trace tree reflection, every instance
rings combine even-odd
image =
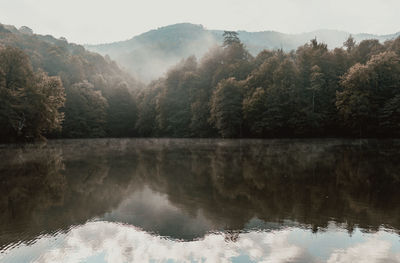
[[[64,168],[61,155],[61,151],[57,149],[48,149],[43,145],[38,145],[33,148],[29,145],[23,148],[15,147],[0,150],[0,193],[0,247],[10,239],[20,239],[21,237],[18,233],[24,233],[24,235],[32,230],[36,233],[40,233],[41,229],[36,229],[38,221],[38,216],[50,207],[61,205],[64,201],[64,195],[67,187],[65,177],[61,172]]]
[[[366,231],[376,231],[382,226],[400,231],[400,198],[398,191],[400,184],[399,164],[400,142],[394,141],[282,140],[156,140],[79,140],[51,142],[47,145],[33,145],[23,148],[0,148],[1,207],[0,246],[23,239],[32,239],[39,234],[68,229],[72,225],[79,224],[97,218],[132,224],[150,232],[187,240],[201,238],[208,231],[225,230],[227,240],[236,241],[238,232],[253,227],[266,229],[293,224],[315,231],[323,231],[333,222],[351,233],[356,226]],[[145,188],[151,189],[140,202],[135,195]],[[175,209],[167,210],[156,207],[164,205],[162,198]],[[156,193],[160,195],[157,200],[150,196]],[[250,227],[248,222],[259,222]]]
[[[167,193],[169,200],[180,208],[193,214],[200,210],[217,225],[229,229],[243,229],[248,221],[253,218],[259,218],[266,222],[282,222],[289,219],[297,222],[316,231],[327,227],[331,220],[345,227],[351,232],[355,225],[373,231],[383,226],[399,229],[399,214],[398,205],[400,201],[397,192],[400,180],[396,161],[399,157],[398,143],[366,141],[361,144],[351,142],[327,141],[312,142],[308,141],[301,142],[285,141],[270,142],[256,141],[220,141],[218,142],[190,147],[177,143],[165,143],[157,153],[157,158],[138,162],[147,178],[147,182],[155,191]],[[158,169],[156,174],[144,170],[156,162]]]

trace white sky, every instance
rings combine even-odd
[[[253,31],[273,30],[288,33],[298,33],[320,29],[335,29],[358,33],[390,34],[400,31],[400,0],[200,0],[107,0],[0,0],[0,23],[14,25],[18,27],[25,25],[33,29],[36,33],[53,35],[57,37],[65,36],[71,42],[82,43],[100,43],[124,40],[149,30],[175,23],[187,22],[204,25],[208,29],[242,30]]]

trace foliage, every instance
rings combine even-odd
[[[0,45],[17,48],[27,55],[32,64],[32,71],[43,72],[54,78],[50,81],[40,77],[46,85],[55,87],[41,87],[48,92],[58,93],[56,86],[56,79],[62,84],[67,95],[67,102],[61,110],[65,114],[64,131],[60,133],[54,129],[47,129],[45,133],[52,132],[47,136],[88,137],[111,136],[116,137],[135,136],[134,128],[137,116],[135,94],[142,85],[125,72],[118,68],[115,62],[106,57],[87,51],[81,46],[69,43],[63,38],[57,39],[49,35],[45,36],[30,33],[23,27],[19,32],[16,28],[12,32],[0,24]],[[17,81],[33,83],[34,76]],[[4,140],[8,140],[9,135],[3,135]],[[34,118],[38,119],[40,114],[36,114]],[[38,137],[37,132],[36,134],[30,137]],[[96,105],[102,105],[98,110]],[[15,74],[22,75],[23,71]],[[56,125],[61,126],[61,121]],[[105,107],[106,103],[110,107]],[[22,68],[17,70],[26,70]]]
[[[12,141],[21,140],[25,141],[40,138],[45,134],[60,129],[63,118],[63,114],[58,109],[64,105],[65,98],[64,89],[59,77],[49,77],[46,73],[42,72],[34,73],[28,57],[20,50],[16,48],[8,47],[0,50],[0,123],[2,128],[0,132],[0,141]]]
[[[343,91],[337,93],[337,100],[336,104],[346,124],[355,131],[358,131],[361,136],[363,133],[372,134],[387,133],[396,132],[388,130],[386,131],[380,129],[380,125],[382,121],[389,127],[393,125],[390,116],[396,119],[396,105],[398,101],[396,98],[400,93],[400,57],[395,53],[390,51],[381,53],[372,57],[366,65],[358,64],[352,67],[342,80]]]
[[[346,50],[340,47],[330,51],[326,45],[314,39],[290,53],[286,53],[281,50],[263,51],[255,59],[250,55],[236,33],[227,32],[223,35],[226,39],[224,46],[211,49],[196,66],[192,58],[179,64],[156,82],[157,92],[150,85],[149,92],[143,91],[144,97],[138,97],[149,114],[139,111],[139,116],[154,116],[146,122],[146,127],[158,127],[147,130],[146,136],[199,137],[247,137],[340,136],[344,135],[357,136],[397,136],[395,131],[398,115],[396,106],[399,101],[394,98],[398,92],[398,60],[399,40],[389,41],[383,45],[376,41],[367,40],[357,44],[351,36],[344,44]],[[360,134],[360,126],[367,123],[370,127]],[[137,123],[136,128],[141,129],[142,125]],[[371,91],[365,92],[366,88]]]
[[[65,112],[66,118],[63,127],[63,136],[70,138],[79,138],[84,137],[88,138],[93,137],[102,137],[106,136],[107,111],[108,105],[106,100],[102,95],[100,91],[96,91],[93,85],[88,82],[81,82],[73,85],[66,93],[66,99]]]
[[[210,122],[214,124],[218,131],[220,135],[224,138],[237,137],[241,136],[242,130],[242,96],[241,87],[239,83],[233,78],[228,78],[230,79],[223,80],[218,84],[215,90],[211,99],[211,115]]]

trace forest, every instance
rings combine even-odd
[[[0,142],[32,141],[48,138],[148,137],[209,138],[345,137],[400,137],[400,38],[381,43],[377,40],[364,40],[358,43],[350,36],[343,44],[342,48],[329,49],[327,45],[314,39],[293,51],[273,50],[263,50],[255,57],[250,54],[236,32],[224,31],[223,44],[210,49],[202,58],[188,57],[172,68],[162,77],[145,85],[128,74],[109,58],[86,50],[82,46],[68,43],[66,39],[34,34],[27,28],[18,29],[0,24]]]

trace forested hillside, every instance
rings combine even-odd
[[[174,65],[184,58],[194,55],[201,58],[210,48],[223,44],[223,30],[213,30],[207,29],[202,26],[188,23],[182,23],[163,27],[143,33],[128,40],[106,44],[92,45],[85,45],[90,50],[104,55],[108,55],[127,69],[131,74],[144,81],[151,81],[161,76],[166,72],[168,68]],[[252,32],[242,31],[238,31],[241,39],[250,53],[255,56],[260,52],[265,49],[273,50],[278,49],[282,49],[287,52],[296,49],[314,37],[327,44],[331,49],[342,46],[343,41],[349,37],[349,32],[334,30],[318,30],[297,34],[289,34],[273,31]],[[377,39],[382,42],[395,38],[400,35],[400,31],[398,33],[387,35],[353,34],[354,39],[359,42],[368,39]]]
[[[326,44],[320,43],[315,39],[291,52],[263,50],[254,58],[247,50],[235,32],[225,32],[224,45],[209,51],[199,62],[192,56],[168,71],[165,77],[153,82],[138,95],[138,119],[136,125],[139,136],[191,137],[284,137],[347,136],[367,137],[384,136],[400,136],[400,38],[382,44],[377,40],[367,40],[357,43],[351,37],[344,43],[344,47],[329,50]]]
[[[361,137],[400,137],[400,38],[382,43],[377,40],[365,40],[358,43],[350,36],[342,48],[328,49],[327,45],[314,39],[293,51],[287,52],[281,49],[261,51],[255,58],[240,40],[238,33],[227,31],[223,32],[223,44],[210,49],[202,58],[188,57],[172,68],[162,77],[145,87],[123,71],[109,58],[87,51],[81,46],[69,43],[65,40],[35,34],[28,28],[17,29],[9,26],[0,26],[0,107],[1,141],[28,141],[43,137],[54,138],[134,137],[215,137],[232,138],[319,137],[348,136]]]
[[[0,141],[29,140],[44,136],[73,138],[84,137],[125,136],[135,136],[134,127],[136,119],[136,104],[133,93],[142,85],[119,68],[116,63],[98,54],[86,51],[82,46],[69,43],[64,39],[57,39],[51,36],[35,35],[28,27],[23,27],[19,30],[14,27],[0,24],[0,118],[1,128]]]

